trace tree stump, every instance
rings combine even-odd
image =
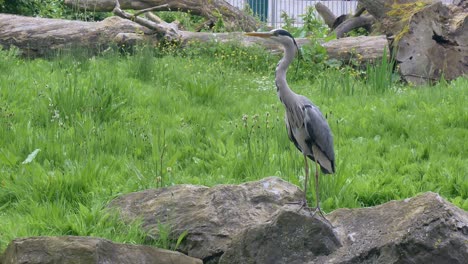
[[[468,74],[468,1],[455,1],[453,5],[445,5],[439,1],[433,0],[359,0],[360,6],[368,11],[369,15],[359,16],[359,11],[354,16],[350,16],[336,28],[330,27],[336,34],[338,38],[343,37],[345,33],[357,27],[373,24],[371,34],[385,34],[389,41],[390,51],[397,62],[399,71],[404,80],[417,85],[439,80],[442,76],[448,81]],[[320,14],[324,14],[330,20],[327,12],[323,10],[323,6],[320,6]]]
[[[409,21],[408,25],[401,34],[401,38],[396,39],[394,45],[396,52],[396,59],[399,64],[400,69],[400,73],[404,79],[413,84],[422,84],[438,80],[442,77],[449,80],[468,74],[468,12],[464,11],[459,8],[451,8],[439,2],[426,7],[413,15]]]

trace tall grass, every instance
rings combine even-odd
[[[381,60],[374,65],[368,64],[366,68],[367,82],[369,88],[374,90],[374,92],[379,92],[381,93],[391,88],[394,84],[393,79],[394,76],[393,71],[395,66],[395,62],[394,58],[388,58],[388,53],[386,49],[384,49],[383,55]]]
[[[196,46],[177,55],[157,53],[147,49],[137,50],[134,56],[111,52],[101,58],[69,55],[49,59],[23,60],[6,51],[0,53],[0,217],[0,249],[4,249],[10,240],[19,236],[44,235],[92,235],[128,243],[148,243],[137,224],[125,225],[111,212],[104,210],[108,202],[118,195],[140,190],[185,183],[212,186],[217,184],[238,183],[275,175],[302,187],[304,179],[302,156],[288,140],[283,120],[284,110],[276,96],[273,71],[278,57],[257,49],[236,48],[235,46],[213,44],[206,47]],[[468,164],[467,160],[468,114],[466,103],[468,82],[466,78],[415,89],[396,84],[387,78],[389,62],[382,62],[366,79],[331,68],[314,72],[314,78],[290,78],[290,85],[296,92],[306,95],[319,106],[328,119],[335,138],[337,174],[321,177],[321,194],[324,210],[330,211],[336,208],[370,206],[428,191],[436,192],[468,211]],[[30,162],[22,163],[35,149],[41,149]],[[298,76],[305,76],[311,69],[302,69]],[[166,239],[155,243],[168,247]],[[308,199],[313,202],[314,193],[312,188]]]

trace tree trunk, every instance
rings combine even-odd
[[[253,31],[257,29],[259,25],[255,18],[246,14],[237,8],[222,0],[119,0],[122,9],[129,9],[138,10],[150,8],[157,6],[165,6],[157,10],[160,11],[179,11],[201,16],[215,24],[221,19],[223,24],[227,31]],[[116,4],[116,0],[64,0],[64,3],[68,6],[85,10],[100,11],[112,11]]]

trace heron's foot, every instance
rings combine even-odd
[[[299,201],[293,202],[289,202],[286,204],[295,204],[299,205],[299,209],[296,211],[299,211],[303,209],[304,208],[309,209],[308,204],[307,206],[307,201],[304,197],[304,199]]]
[[[310,212],[311,211],[313,216],[318,213],[325,221],[327,223],[332,227],[333,227],[333,226],[330,221],[326,218],[323,212],[319,206],[318,206],[314,208],[310,208]]]

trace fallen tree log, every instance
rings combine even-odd
[[[203,24],[208,24],[215,25],[221,18],[223,24],[227,31],[253,31],[257,29],[259,25],[255,18],[242,11],[223,0],[212,0],[208,1],[192,0],[119,0],[122,9],[129,9],[138,10],[152,8],[158,6],[162,6],[156,10],[159,11],[179,11],[201,16],[207,19]],[[108,12],[113,10],[116,4],[116,0],[64,0],[65,5],[83,10],[102,11]]]
[[[90,22],[56,19],[50,19],[3,14],[0,14],[0,44],[5,50],[14,47],[18,48],[23,56],[30,57],[43,57],[58,51],[71,48],[85,48],[91,52],[98,52],[108,47],[119,33],[126,32],[141,32],[138,34],[151,33],[150,30],[131,21],[115,17],[111,17],[99,22]]]
[[[161,41],[160,37],[147,28],[129,20],[114,16],[99,22],[90,22],[18,16],[14,15],[0,14],[0,44],[5,50],[16,46],[25,57],[43,57],[61,50],[75,48],[85,49],[91,53],[97,53],[113,45],[132,46],[138,43],[150,43],[155,46]],[[351,60],[364,63],[371,63],[382,56],[387,44],[384,36],[375,36],[371,37],[362,37],[338,39],[323,44],[330,57],[347,63]],[[222,33],[195,32],[176,30],[175,39],[183,46],[195,41],[202,42],[224,42],[233,41],[245,46],[259,44],[273,52],[281,52],[281,46],[272,41],[244,36],[243,32]],[[309,44],[309,39],[298,37],[297,42],[299,46]]]
[[[372,64],[382,59],[384,53],[390,60],[390,53],[388,49],[388,43],[385,35],[378,36],[366,36],[350,37],[333,40],[323,44],[322,45],[326,48],[329,58],[333,58],[348,63],[353,61],[363,65]]]

